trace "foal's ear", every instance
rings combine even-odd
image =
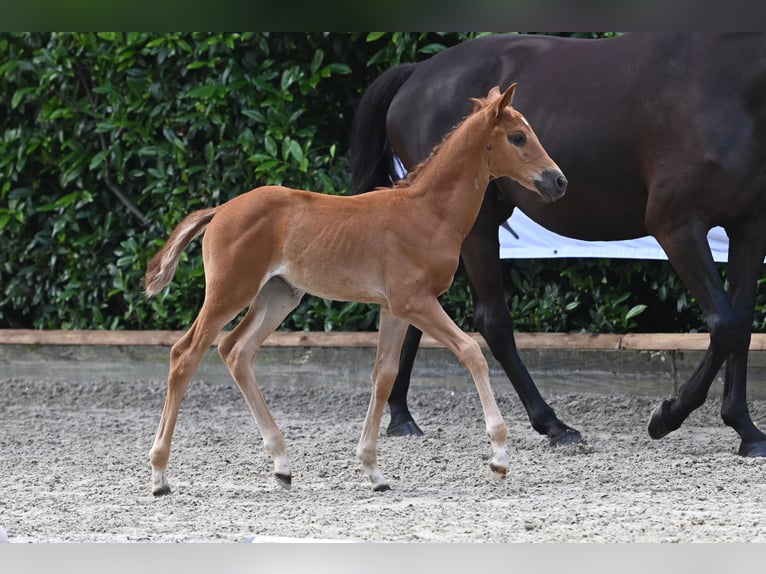
[[[496,85],[490,89],[487,96],[487,100],[491,101],[492,100],[501,96],[501,92],[500,91],[499,86]]]
[[[517,83],[512,83],[506,90],[502,95],[497,105],[496,112],[496,117],[500,117],[502,113],[505,108],[511,105],[514,95]]]

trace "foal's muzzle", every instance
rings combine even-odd
[[[536,187],[545,201],[554,201],[562,197],[565,193],[568,182],[562,172],[554,169],[549,169],[544,171],[539,179],[535,181]]]

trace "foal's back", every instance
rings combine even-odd
[[[265,186],[236,197],[220,207],[203,239],[203,255],[207,274],[215,281],[216,270],[238,269],[237,276],[225,279],[235,287],[241,283],[243,290],[251,289],[277,275],[296,289],[326,298],[381,304],[385,303],[387,285],[398,269],[404,271],[413,257],[421,264],[427,259],[438,259],[439,253],[430,253],[429,242],[439,233],[427,221],[427,213],[417,209],[408,189],[387,190],[355,196],[336,196],[278,186]],[[254,246],[249,249],[231,249],[237,243]]]

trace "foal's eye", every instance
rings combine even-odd
[[[507,136],[509,142],[516,146],[520,147],[524,145],[526,141],[526,136],[522,133],[518,132]]]

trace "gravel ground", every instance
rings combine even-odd
[[[472,386],[413,387],[411,409],[427,435],[422,438],[380,438],[380,463],[394,490],[374,494],[353,455],[370,393],[366,383],[263,384],[264,394],[288,441],[293,470],[293,488],[286,492],[275,482],[254,421],[235,385],[194,381],[185,397],[174,439],[169,474],[173,495],[156,499],[151,496],[148,455],[165,395],[164,381],[123,381],[106,383],[60,382],[0,379],[0,522],[11,542],[214,542],[289,538],[361,541],[437,542],[541,542],[766,541],[766,460],[744,460],[735,454],[739,438],[719,420],[720,402],[711,400],[674,433],[660,441],[652,441],[645,431],[648,416],[661,397],[562,394],[547,397],[561,418],[582,431],[588,443],[585,447],[554,449],[530,428],[517,397],[503,380],[495,384],[496,397],[509,425],[510,471],[504,482],[492,477],[487,465],[490,453],[478,399]],[[762,424],[766,418],[766,401],[751,402],[752,418]]]

